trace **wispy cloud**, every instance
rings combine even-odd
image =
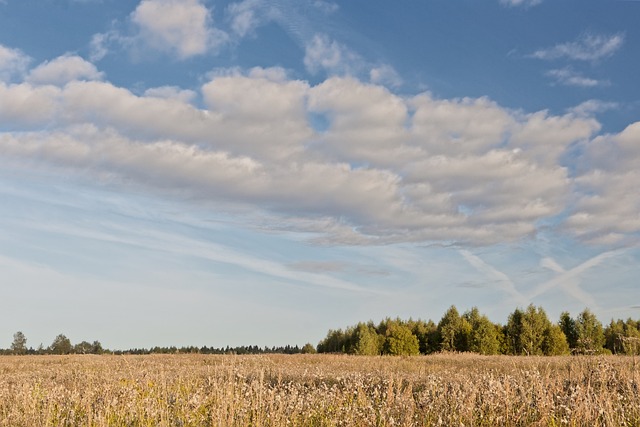
[[[395,88],[401,86],[403,82],[402,79],[394,68],[386,64],[385,64],[375,67],[370,70],[370,79],[372,83],[379,84]]]
[[[588,88],[600,86],[607,86],[611,83],[607,80],[599,80],[587,77],[576,71],[568,67],[566,68],[549,70],[544,74],[554,79],[557,84],[568,86],[572,86]]]
[[[260,25],[270,18],[264,14],[268,10],[264,1],[262,0],[246,0],[239,2],[230,4],[227,8],[227,14],[231,24],[231,28],[234,34],[240,37],[244,37],[251,33]]]
[[[608,35],[584,33],[575,41],[558,44],[550,48],[541,49],[536,51],[530,55],[531,57],[544,60],[565,59],[580,61],[595,61],[612,56],[617,51],[623,46],[625,37],[622,33]]]
[[[351,75],[356,74],[363,65],[363,59],[354,52],[344,45],[332,39],[326,34],[316,34],[307,44],[305,48],[304,64],[308,71],[314,74],[324,71],[330,74],[347,75]]]
[[[303,271],[315,273],[354,273],[369,276],[388,276],[389,272],[383,269],[355,263],[342,261],[300,261],[287,265],[291,268],[298,271]]]
[[[526,7],[530,7],[535,6],[542,3],[543,0],[500,0],[500,3],[506,6],[514,7],[521,6]]]
[[[569,109],[568,110],[569,113],[584,117],[590,117],[596,114],[601,113],[606,111],[618,109],[621,106],[615,102],[611,102],[603,101],[595,99],[591,99],[583,102],[576,106]]]

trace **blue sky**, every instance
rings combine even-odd
[[[30,346],[48,345],[61,332],[75,342],[98,339],[110,349],[160,345],[274,345],[316,343],[332,328],[395,316],[438,320],[452,303],[463,311],[475,306],[500,323],[515,309],[532,303],[544,307],[553,320],[565,309],[575,315],[588,306],[606,323],[612,318],[640,317],[640,293],[637,287],[640,226],[640,110],[639,1],[468,0],[419,2],[299,0],[141,0],[0,0],[0,347],[9,347],[13,332],[23,330]]]

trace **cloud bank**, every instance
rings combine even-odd
[[[273,228],[280,227],[313,233],[317,241],[334,244],[383,244],[399,242],[443,242],[478,246],[514,241],[535,235],[541,225],[567,217],[558,228],[588,241],[616,245],[640,230],[640,200],[631,187],[637,181],[639,125],[635,123],[616,135],[597,135],[600,125],[585,108],[559,116],[544,111],[528,113],[506,109],[486,98],[437,99],[428,93],[400,97],[386,87],[349,77],[330,77],[316,85],[289,78],[283,70],[257,68],[244,72],[218,73],[202,85],[197,93],[174,87],[153,88],[140,95],[100,79],[104,76],[89,63],[77,57],[63,55],[24,73],[23,82],[0,84],[0,153],[4,159],[42,164],[122,185],[133,185],[219,206],[239,206],[270,219]],[[568,149],[582,147],[579,164],[565,164]],[[198,97],[204,101],[202,106],[191,103]]]

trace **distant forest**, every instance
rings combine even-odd
[[[461,315],[455,306],[450,307],[437,324],[432,321],[391,319],[387,318],[377,325],[372,322],[359,323],[344,330],[330,330],[327,335],[317,346],[317,351],[323,353],[343,353],[361,355],[414,355],[441,352],[470,352],[488,355],[557,355],[580,354],[637,354],[640,347],[640,320],[612,320],[605,328],[590,310],[586,309],[573,319],[567,311],[562,313],[557,323],[551,322],[543,308],[530,305],[525,309],[517,309],[510,314],[505,325],[493,323],[475,307]]]
[[[99,341],[83,341],[74,345],[64,334],[59,334],[47,348],[41,344],[37,349],[27,346],[27,337],[21,331],[14,333],[11,347],[0,351],[1,355],[96,354],[230,354],[254,354],[341,353],[357,355],[415,355],[442,352],[470,352],[487,355],[558,355],[581,354],[640,354],[640,320],[613,320],[605,327],[590,310],[586,309],[574,318],[567,312],[563,312],[556,324],[550,321],[545,311],[540,307],[530,305],[525,309],[518,308],[510,314],[505,325],[493,323],[475,307],[461,314],[455,306],[451,306],[436,325],[432,320],[417,320],[385,319],[376,325],[371,321],[342,329],[328,331],[327,336],[315,347],[309,343],[302,346],[267,347],[247,346],[216,348],[204,346],[136,348],[127,350],[105,350]]]

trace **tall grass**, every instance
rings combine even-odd
[[[429,426],[433,425],[454,426],[534,425],[549,426],[607,426],[640,425],[640,393],[634,359],[625,357],[485,357],[474,355],[437,355],[405,358],[314,355],[223,356],[185,355],[153,356],[72,356],[0,357],[0,426]]]

